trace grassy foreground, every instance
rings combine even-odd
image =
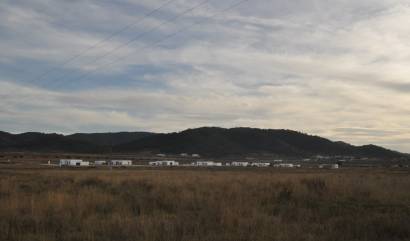
[[[241,241],[275,240],[284,241],[310,240],[314,241],[363,240],[375,241],[380,240],[410,240],[410,176],[408,172],[399,172],[377,170],[320,172],[316,171],[232,170],[217,171],[205,170],[120,170],[108,171],[86,170],[0,170],[0,240],[5,241],[71,241],[78,240],[103,241],[107,240],[180,241]]]

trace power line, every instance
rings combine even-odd
[[[164,37],[153,43],[153,47],[177,35],[194,26],[206,21],[206,20],[203,21],[197,21],[192,24],[180,29],[177,31]],[[100,69],[107,66],[111,65],[119,61],[128,57],[130,55],[128,55],[116,59],[106,64],[102,65],[98,67],[93,70],[83,74],[77,78],[76,79],[72,79],[72,81],[81,80],[87,77],[91,74],[96,72]],[[208,18],[213,18],[221,14],[239,6],[240,5],[250,0],[241,0],[231,5],[217,13],[214,14],[210,17]],[[143,47],[146,48],[150,46],[148,46]],[[137,48],[135,51],[138,50]],[[138,48],[141,49],[143,48]]]
[[[27,82],[25,83],[35,83],[39,80],[40,80],[44,77],[58,70],[58,67],[63,67],[67,65],[77,59],[83,56],[90,51],[98,47],[109,40],[122,33],[129,29],[142,22],[148,17],[152,16],[155,13],[159,11],[170,4],[177,0],[169,0],[160,6],[152,10],[141,17],[137,19],[137,21],[131,23],[111,34],[94,44],[80,52],[80,53],[69,58],[60,65],[57,67],[52,68]]]
[[[96,72],[100,69],[104,67],[106,67],[118,62],[130,56],[131,55],[127,55],[118,58],[108,63],[101,65],[93,70],[85,73],[77,77],[78,78],[71,79],[72,82],[81,80]],[[203,22],[205,21],[197,21],[192,24],[180,29],[177,31],[164,37],[164,38],[158,40],[158,41],[154,42],[152,46],[155,46],[185,31],[190,28]],[[240,5],[250,0],[241,0],[231,5],[217,13],[216,13],[209,18],[213,18],[221,14],[239,6]],[[138,48],[134,50],[134,52],[138,50],[140,50],[149,47],[149,45],[147,46],[142,47],[144,48]]]
[[[139,34],[133,38],[123,44],[120,45],[102,55],[95,58],[91,61],[87,62],[86,65],[95,63],[96,62],[110,55],[127,46],[128,46],[139,39],[140,39],[148,34],[153,32],[163,26],[170,23],[176,22],[178,19],[187,14],[202,6],[211,1],[212,0],[205,0],[194,6],[187,9],[175,16],[170,19],[163,21],[159,24],[153,27],[146,31]],[[65,74],[55,79],[51,80],[52,85],[57,82],[66,78]]]

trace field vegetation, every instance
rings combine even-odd
[[[268,170],[180,170],[68,170],[26,170],[0,169],[0,240],[5,241],[114,241],[221,241],[225,240],[234,241],[295,241],[302,240],[321,241],[358,240],[379,241],[410,240],[410,176],[408,171],[364,170],[317,171],[299,170],[286,171]]]

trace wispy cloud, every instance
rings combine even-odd
[[[410,152],[410,83],[408,79],[410,59],[410,8],[406,1],[395,0],[337,1],[280,1],[256,0],[218,16],[210,17],[234,1],[213,1],[170,24],[164,25],[100,60],[93,61],[106,53],[200,2],[192,0],[177,0],[165,8],[66,66],[60,66],[64,61],[92,45],[111,33],[133,22],[166,1],[67,1],[35,0],[29,1],[4,1],[0,10],[0,98],[0,128],[7,131],[19,132],[33,130],[58,132],[136,130],[171,131],[206,125],[295,129],[357,144],[373,143],[400,150]],[[200,23],[159,44],[152,43],[197,21]],[[30,84],[26,82],[53,67],[56,71]],[[106,64],[116,60],[115,64]]]

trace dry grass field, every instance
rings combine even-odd
[[[236,241],[293,241],[304,240],[319,241],[358,240],[379,241],[410,240],[410,176],[408,171],[370,170],[340,170],[336,171],[251,169],[247,170],[168,170],[116,170],[4,169],[0,170],[0,240],[5,241],[106,241],[139,241],[221,241],[225,240]]]

